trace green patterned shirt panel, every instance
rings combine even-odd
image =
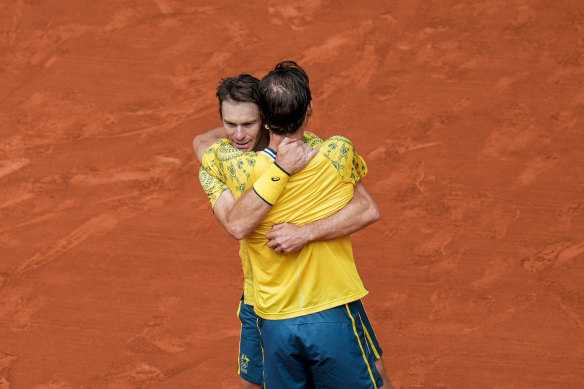
[[[365,161],[356,151],[351,141],[346,137],[335,135],[327,140],[320,146],[322,154],[325,158],[329,159],[332,164],[336,169],[340,176],[344,181],[353,183],[354,184],[366,176],[368,170]]]

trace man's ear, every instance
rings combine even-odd
[[[260,110],[260,116],[262,124],[262,128],[269,129],[269,128],[265,119],[264,113]]]
[[[313,103],[311,99],[307,108],[306,115],[308,117],[310,117],[312,115],[313,111]]]

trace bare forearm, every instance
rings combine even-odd
[[[230,234],[237,239],[242,239],[255,229],[262,221],[270,209],[272,207],[258,196],[255,191],[252,189],[245,192],[233,205],[226,218],[226,228]]]
[[[279,144],[277,160],[265,170],[260,178],[254,183],[253,188],[247,191],[235,202],[230,210],[226,215],[225,229],[236,239],[242,239],[255,229],[263,220],[270,209],[275,203],[283,190],[290,175],[300,171],[317,153],[319,149],[313,149],[309,146],[291,139],[285,139]]]
[[[224,191],[215,203],[213,210],[216,219],[229,235],[238,240],[242,239],[259,225],[269,210],[270,206],[264,201],[252,189],[245,192],[240,199],[235,200],[230,190]]]
[[[355,188],[354,197],[346,206],[334,214],[326,218],[306,224],[304,227],[306,231],[309,241],[328,240],[351,234],[373,223],[379,219],[379,211],[377,205],[363,184],[358,183]]]
[[[288,253],[300,250],[307,244],[314,241],[333,239],[351,234],[378,220],[379,216],[378,208],[375,202],[363,185],[359,183],[356,187],[353,199],[343,208],[336,213],[326,218],[300,226],[289,223],[285,223],[274,225],[271,230],[265,237],[269,240],[268,247],[273,248],[276,252],[283,253]]]
[[[200,165],[202,161],[202,157],[205,151],[213,144],[219,140],[225,138],[227,134],[224,127],[222,126],[208,131],[195,137],[193,141],[193,147],[196,158]]]

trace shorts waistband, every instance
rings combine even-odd
[[[278,320],[260,319],[262,326],[283,326],[296,325],[327,322],[332,323],[336,322],[341,323],[350,322],[350,319],[348,315],[346,306],[348,306],[352,315],[355,315],[358,309],[358,304],[359,300],[352,302],[318,312],[293,318],[283,319]]]

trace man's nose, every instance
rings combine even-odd
[[[236,134],[234,134],[237,139],[241,139],[245,137],[245,134],[241,125],[238,125],[236,128],[235,133]]]

